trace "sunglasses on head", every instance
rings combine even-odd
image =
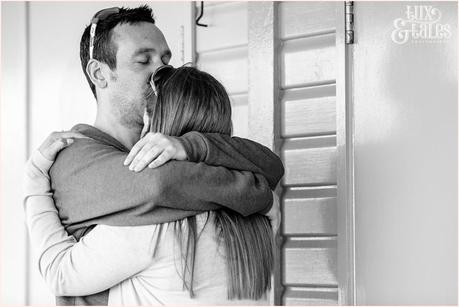
[[[105,19],[109,16],[113,14],[119,13],[120,9],[117,7],[111,7],[113,8],[108,8],[101,10],[95,14],[93,18],[91,19],[90,38],[89,51],[90,59],[93,59],[93,53],[94,45],[96,30],[97,25],[99,21],[103,21]]]

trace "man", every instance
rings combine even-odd
[[[68,232],[79,239],[98,224],[121,226],[131,226],[162,223],[178,220],[204,210],[213,210],[224,206],[245,215],[260,212],[268,213],[272,206],[272,191],[284,173],[281,160],[268,149],[252,141],[215,134],[188,133],[179,138],[151,133],[144,136],[156,144],[154,150],[150,147],[143,160],[135,160],[135,167],[124,166],[129,150],[138,142],[144,123],[143,118],[144,110],[151,101],[150,77],[157,68],[170,62],[171,54],[163,34],[155,25],[151,10],[146,6],[133,9],[115,8],[99,12],[84,31],[80,46],[80,55],[83,69],[97,101],[97,114],[94,126],[78,125],[71,129],[91,138],[80,140],[59,154],[50,172],[56,205],[62,222]],[[84,297],[57,297],[57,305],[107,305],[108,291],[101,293]],[[103,192],[104,197],[94,197],[91,192],[95,189]],[[153,167],[139,172],[153,158]],[[185,162],[171,161],[164,165],[164,161],[171,160],[189,160]],[[81,191],[88,192],[81,196]]]

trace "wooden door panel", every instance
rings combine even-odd
[[[329,185],[336,184],[336,140],[335,136],[326,136],[326,137],[287,139],[283,146],[283,155],[285,170],[283,184],[287,186],[292,185]]]
[[[287,235],[336,235],[337,231],[336,226],[336,187],[316,188],[287,188],[283,198],[282,208],[283,222],[282,234]]]
[[[325,83],[329,83],[334,81],[336,77],[335,69],[336,67],[335,33],[323,35],[296,39],[284,41],[283,47],[281,53],[282,70],[281,75],[281,84],[282,88],[287,88],[304,86]]]
[[[328,134],[336,133],[336,92],[334,84],[315,87],[285,90],[281,102],[282,117],[281,136],[285,138],[302,136]]]
[[[283,255],[284,262],[283,265],[283,282],[285,286],[311,285],[330,286],[337,286],[336,269],[337,262],[336,255],[336,238],[329,239],[307,238],[289,238],[284,246]]]
[[[284,40],[302,36],[334,31],[336,22],[334,8],[336,4],[333,2],[314,2],[281,2],[279,5],[279,28],[280,38]]]
[[[324,305],[338,305],[338,290],[335,288],[318,288],[316,287],[312,288],[292,287],[287,287],[284,296],[283,301],[283,305],[315,306]]]

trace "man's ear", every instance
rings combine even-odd
[[[94,59],[91,59],[88,63],[86,67],[86,72],[94,85],[99,88],[103,88],[107,87],[107,82],[106,69],[104,69],[103,65],[106,65]]]

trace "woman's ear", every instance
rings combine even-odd
[[[91,59],[88,63],[86,67],[86,72],[94,85],[99,88],[103,88],[107,87],[107,79],[105,75],[103,67],[101,66],[106,65],[94,59]]]

